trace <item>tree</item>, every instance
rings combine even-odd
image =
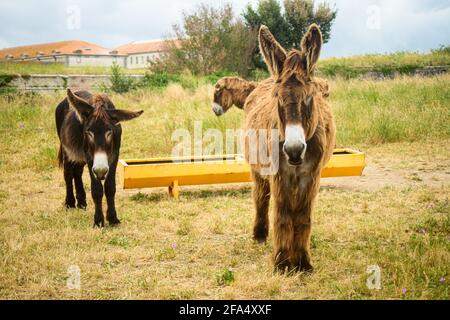
[[[329,42],[332,24],[336,17],[337,11],[330,8],[328,4],[324,3],[320,3],[315,10],[315,0],[284,0],[285,14],[286,19],[290,27],[289,40],[288,47],[299,48],[301,39],[312,23],[315,23],[319,25],[322,32],[324,44],[325,43]]]
[[[224,70],[238,73],[244,76],[250,72],[252,53],[256,44],[256,37],[252,30],[246,28],[243,22],[235,17],[231,5],[227,4],[219,8],[215,8],[205,4],[201,4],[194,13],[183,12],[183,25],[173,25],[176,40],[167,41],[169,52],[151,64],[151,70],[158,72],[164,71],[172,73],[187,70],[196,75],[205,75]]]
[[[250,3],[246,8],[242,14],[247,25],[249,27],[253,30],[258,31],[261,24],[265,24],[271,31],[277,39],[282,45],[287,45],[289,40],[290,27],[282,12],[282,8],[280,4],[277,0],[259,0],[256,11],[253,8]]]
[[[242,15],[247,26],[254,30],[258,30],[262,24],[268,26],[271,31],[283,47],[288,49],[295,48],[299,48],[301,39],[311,24],[315,23],[320,26],[323,36],[324,43],[329,42],[332,25],[337,15],[337,10],[333,9],[326,3],[321,3],[316,6],[315,0],[283,0],[284,11],[280,4],[277,0],[259,0],[256,10],[250,5],[247,6]],[[254,52],[253,62],[256,67],[263,67],[258,48]]]

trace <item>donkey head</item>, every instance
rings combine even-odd
[[[280,131],[280,137],[283,144],[283,150],[288,160],[289,164],[294,166],[301,165],[305,157],[307,148],[307,142],[313,135],[316,130],[318,122],[318,115],[315,106],[315,96],[320,94],[313,82],[314,73],[322,45],[322,35],[318,25],[312,24],[302,40],[300,50],[293,49],[287,53],[270,32],[266,26],[261,27],[259,34],[260,49],[270,72],[275,82],[273,95],[278,107],[278,127]]]
[[[228,78],[222,78],[216,83],[214,91],[213,111],[218,117],[224,114],[230,109],[233,104],[233,98],[232,94],[233,94],[228,86],[230,79]]]
[[[68,101],[73,108],[77,116],[83,127],[83,140],[84,150],[88,163],[92,163],[92,172],[98,180],[102,180],[106,179],[111,164],[115,161],[118,156],[118,149],[120,146],[121,133],[120,122],[133,119],[141,115],[143,111],[134,112],[123,110],[115,109],[113,104],[106,95],[96,95],[92,97],[91,101],[87,101],[76,95],[68,88],[67,93]]]

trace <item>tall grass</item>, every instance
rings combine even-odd
[[[394,80],[376,82],[355,80],[345,81],[339,80],[331,82],[332,94],[330,99],[334,112],[338,129],[338,144],[342,145],[358,143],[372,144],[445,138],[450,137],[450,107],[450,74],[439,77],[431,78],[414,78],[406,77]]]

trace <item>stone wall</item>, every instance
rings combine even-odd
[[[71,88],[77,90],[97,90],[104,84],[109,84],[110,79],[110,75],[58,75],[34,74],[32,75],[17,76],[7,85],[21,91],[47,91],[64,90],[67,88]],[[412,74],[412,75],[424,77],[425,76],[434,76],[448,72],[450,67],[446,66],[435,66],[416,70]],[[395,74],[388,75],[378,72],[368,72],[359,77],[362,79],[373,79],[378,80],[391,79],[399,76]],[[143,75],[126,75],[130,77],[137,79],[143,78]]]
[[[76,90],[97,90],[104,84],[109,84],[110,79],[110,75],[54,75],[35,74],[27,76],[17,76],[9,83],[9,87],[13,87],[20,91],[47,91],[64,90],[68,88]],[[143,75],[128,75],[131,77],[138,79],[144,77]]]

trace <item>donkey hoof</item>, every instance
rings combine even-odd
[[[121,221],[117,218],[115,219],[113,219],[108,221],[110,226],[115,227],[115,226],[119,226],[121,223]]]
[[[71,204],[73,203],[66,203],[65,205],[66,209],[75,209],[76,208],[75,203]]]
[[[259,244],[265,244],[267,240],[267,237],[265,236],[258,236],[254,235],[254,238],[253,236],[254,241],[258,243]]]
[[[93,227],[94,228],[103,228],[104,226],[104,222],[103,220],[101,221],[95,221]]]
[[[278,254],[275,263],[275,271],[282,274],[287,273],[288,273],[292,270],[292,266],[288,258],[282,257],[282,255],[280,254]]]
[[[78,203],[77,206],[78,209],[85,210],[87,209],[87,204],[85,203]]]
[[[291,267],[289,263],[279,263],[275,265],[275,272],[279,273],[280,274],[289,274],[291,270]]]
[[[299,268],[299,271],[302,272],[309,274],[313,273],[314,271],[314,270],[313,266],[309,263],[305,262],[307,263],[302,263]]]
[[[253,239],[260,244],[264,244],[266,242],[268,234],[268,232],[267,228],[263,227],[255,227],[254,230],[253,235]]]

